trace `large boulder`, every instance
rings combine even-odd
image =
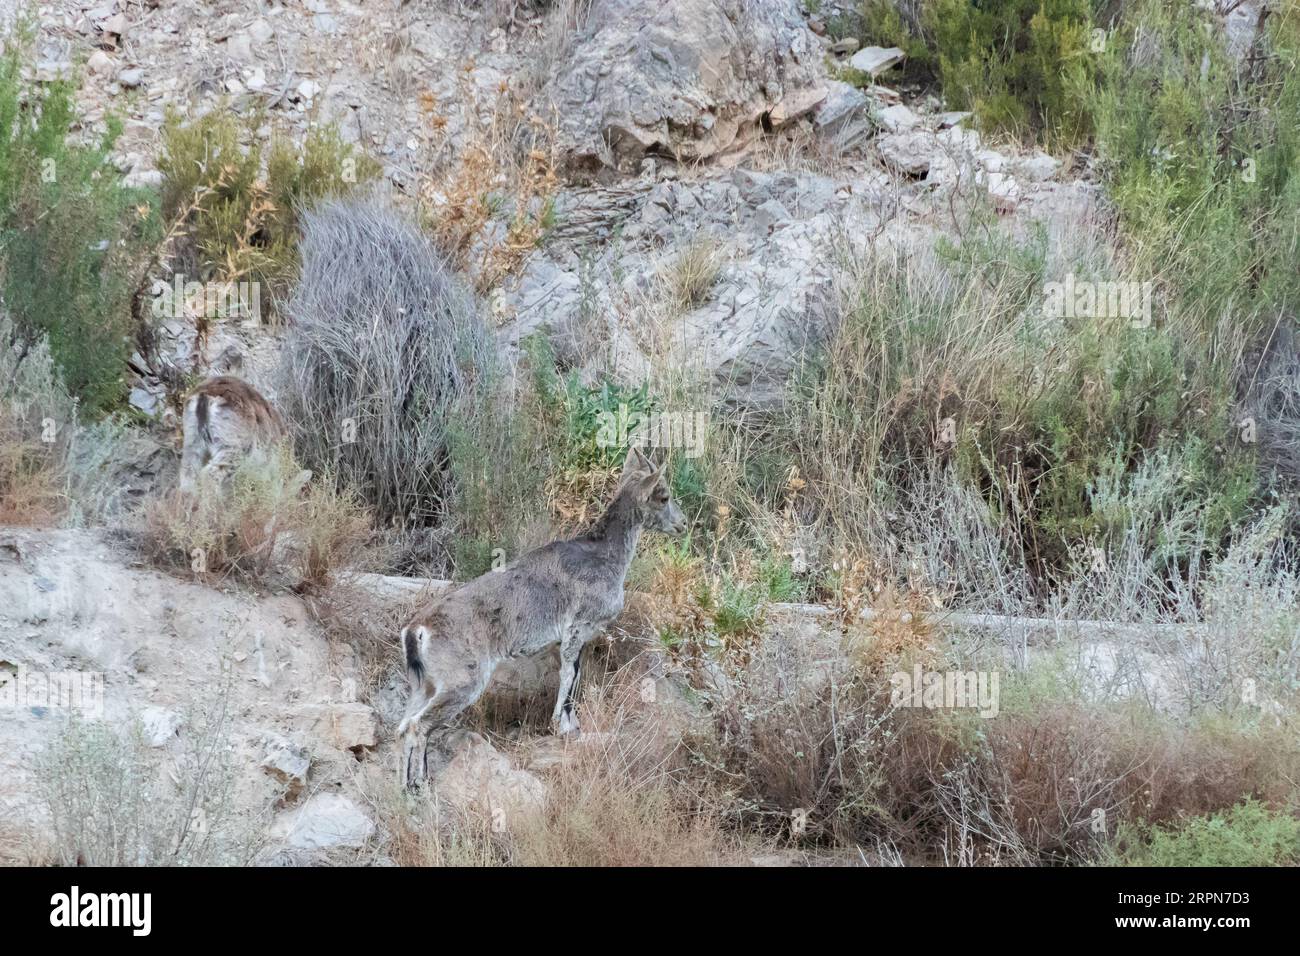
[[[588,178],[607,168],[636,169],[646,155],[667,155],[689,161],[706,159],[744,145],[766,129],[778,127],[812,110],[826,95],[821,48],[803,20],[797,0],[663,0],[652,4],[634,0],[594,0],[585,26],[558,65],[555,77],[543,93],[543,111],[555,115],[570,174]]]
[[[282,814],[275,820],[270,830],[272,839],[293,850],[312,851],[362,847],[375,832],[375,825],[366,812],[358,803],[338,793],[321,793],[310,798],[300,807]]]
[[[509,830],[512,818],[539,813],[545,806],[547,791],[541,780],[529,771],[515,766],[509,758],[499,752],[481,734],[461,729],[452,732],[443,745],[449,759],[434,775],[433,784],[439,800],[461,812],[477,815],[491,823],[495,831]]]

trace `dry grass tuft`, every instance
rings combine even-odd
[[[631,668],[617,672],[608,682],[586,694],[579,708],[584,729],[583,738],[566,746],[561,760],[540,773],[549,793],[541,810],[511,819],[508,827],[493,829],[491,821],[478,814],[457,813],[439,805],[435,787],[430,794],[382,801],[381,808],[389,841],[384,850],[400,865],[655,866],[740,865],[762,846],[725,827],[707,790],[692,776],[679,725],[645,701],[640,678]]]
[[[326,584],[332,571],[356,557],[370,541],[371,518],[354,492],[337,490],[327,475],[308,480],[287,448],[281,447],[265,457],[247,457],[230,475],[228,488],[206,482],[193,497],[176,490],[145,507],[143,543],[146,551],[158,565],[174,568],[186,567],[208,581],[232,574],[265,584],[277,583],[301,591]]]
[[[678,315],[698,308],[708,302],[726,261],[726,249],[717,239],[703,235],[689,242],[659,269],[658,278],[673,313]]]
[[[0,308],[0,524],[45,526],[62,518],[66,505],[66,478],[69,444],[76,429],[77,403],[66,390],[45,338],[33,342],[23,338],[8,312]]]
[[[363,686],[359,690],[361,699],[365,699],[386,680],[391,673],[400,668],[401,653],[397,640],[401,627],[407,623],[421,597],[416,593],[405,599],[381,599],[347,574],[333,576],[326,586],[318,589],[307,597],[308,608],[328,638],[348,645],[355,651]]]
[[[554,521],[556,534],[573,533],[588,526],[600,516],[611,500],[621,474],[621,468],[608,468],[591,467],[583,469],[566,469],[551,476],[544,485],[545,499]]]
[[[557,154],[552,125],[528,109],[519,93],[503,81],[491,103],[483,106],[467,71],[461,74],[462,100],[469,104],[465,113],[471,120],[457,160],[449,163],[420,187],[420,202],[424,220],[436,240],[457,265],[469,271],[478,292],[489,291],[517,269],[545,237],[554,222],[554,196],[558,187]],[[431,96],[424,99],[426,118],[436,133],[445,136],[449,127]]]
[[[15,409],[6,403],[0,405],[0,525],[47,526],[60,519],[64,509],[62,462],[59,454],[50,444],[31,436],[30,431]]]

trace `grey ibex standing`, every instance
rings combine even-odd
[[[403,771],[409,787],[426,778],[428,739],[446,727],[485,692],[497,664],[507,659],[530,656],[558,643],[560,651],[560,684],[552,722],[561,735],[578,730],[575,706],[582,647],[621,612],[624,601],[624,580],[643,528],[676,534],[685,530],[686,519],[671,497],[662,467],[652,465],[638,449],[630,450],[615,496],[599,522],[577,538],[549,543],[424,605],[400,634],[412,694],[397,734],[403,739]]]

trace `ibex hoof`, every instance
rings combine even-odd
[[[580,729],[577,717],[569,713],[562,713],[556,724],[556,732],[559,736],[576,737],[580,735]]]

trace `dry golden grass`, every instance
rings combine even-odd
[[[565,746],[563,758],[538,772],[549,791],[543,808],[531,814],[513,815],[509,827],[494,831],[488,819],[439,806],[436,791],[414,797],[398,796],[381,801],[380,809],[387,838],[383,851],[399,865],[650,866],[742,865],[765,844],[745,839],[726,826],[718,811],[720,802],[691,775],[680,726],[666,712],[645,701],[639,674],[629,667],[585,695],[579,707],[584,737]],[[516,759],[525,761],[529,744],[517,750]]]
[[[933,643],[937,630],[930,615],[933,610],[933,601],[920,591],[909,588],[901,589],[890,580],[876,585],[870,598],[870,614],[865,620],[860,616],[845,630],[846,648],[851,658],[866,673],[889,673],[901,663],[931,665],[940,657]]]
[[[580,714],[589,743],[574,748],[574,755],[545,776],[550,795],[543,815],[522,823],[512,855],[514,861],[524,865],[609,866],[671,866],[739,864],[747,861],[744,840],[724,827],[716,805],[689,775],[688,755],[682,745],[681,730],[663,711],[646,707],[636,681],[615,679],[585,697]]]
[[[47,526],[57,521],[64,511],[63,483],[63,464],[59,447],[27,436],[20,423],[7,407],[0,405],[0,524],[32,526]]]
[[[159,565],[175,568],[185,566],[201,578],[211,580],[234,574],[261,583],[279,582],[300,591],[324,585],[334,569],[357,558],[370,543],[371,518],[354,493],[336,489],[326,475],[304,482],[306,477],[287,448],[280,448],[263,459],[247,458],[234,469],[225,488],[207,482],[192,497],[176,489],[145,506],[143,514],[143,546]]]
[[[707,302],[716,284],[726,259],[726,248],[717,240],[708,236],[701,236],[690,241],[660,268],[658,275],[659,282],[673,312],[679,314],[699,308]]]
[[[442,248],[473,276],[477,290],[484,293],[516,270],[543,239],[553,222],[554,195],[558,187],[557,156],[552,125],[527,109],[523,97],[503,80],[490,104],[482,104],[466,70],[461,73],[462,101],[469,104],[465,113],[472,118],[459,156],[423,183],[419,193],[423,219]],[[431,93],[421,98],[426,120],[436,137],[445,136],[449,124]],[[503,231],[494,231],[488,226],[505,209],[512,211]]]
[[[555,534],[560,535],[575,532],[588,526],[601,516],[611,500],[621,474],[621,468],[590,468],[585,470],[570,470],[558,472],[547,479],[544,488],[546,502],[553,519]]]
[[[361,678],[360,698],[365,699],[382,684],[389,674],[401,667],[402,656],[398,640],[401,627],[406,624],[424,595],[415,592],[404,598],[381,598],[359,584],[349,574],[333,575],[325,586],[317,588],[307,596],[306,602],[309,610],[329,640],[342,642],[354,649]]]

